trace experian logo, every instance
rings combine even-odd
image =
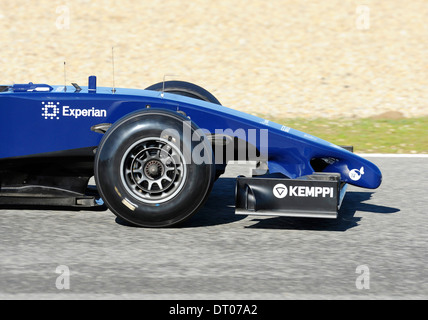
[[[60,115],[63,117],[73,117],[76,119],[82,117],[97,117],[95,118],[107,117],[107,110],[103,109],[96,109],[95,107],[89,108],[72,108],[69,106],[60,106],[58,102],[42,102],[42,116],[45,119],[57,119],[58,121]]]
[[[276,198],[285,198],[286,196],[291,197],[324,197],[322,198],[328,197],[333,198],[334,192],[333,187],[318,187],[310,186],[312,187],[306,186],[288,186],[288,187],[283,184],[276,184],[273,188],[273,193]]]

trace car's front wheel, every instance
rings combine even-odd
[[[129,115],[115,123],[105,135],[98,148],[95,160],[95,179],[101,196],[111,211],[132,224],[145,227],[163,227],[172,226],[184,221],[196,212],[205,201],[211,189],[215,176],[215,168],[212,162],[212,152],[211,145],[203,134],[198,132],[196,125],[181,115],[170,111],[151,109],[137,112]],[[202,158],[195,160],[193,156],[202,154],[198,151],[203,151]]]

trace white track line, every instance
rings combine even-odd
[[[371,157],[390,158],[428,158],[428,154],[384,154],[376,153],[368,154],[358,153],[356,154],[362,157]]]

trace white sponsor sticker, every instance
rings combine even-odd
[[[61,106],[59,102],[55,102],[49,101],[51,102],[42,102],[42,114],[41,114],[44,119],[51,119],[49,120],[55,119],[59,121],[60,117],[71,117],[76,119],[82,117],[94,117],[96,118],[107,117],[107,109],[98,109],[94,107],[90,108],[74,108],[65,105]]]
[[[349,172],[349,176],[351,180],[356,181],[360,180],[361,177],[364,173],[364,167],[362,167],[358,170],[359,169],[353,169]]]
[[[283,197],[287,196],[288,191],[286,186],[283,184],[278,184],[274,186],[273,191],[274,196],[278,198],[285,198]]]
[[[287,197],[285,196],[292,197],[324,197],[322,198],[328,197],[333,198],[334,194],[334,187],[300,186],[286,186],[283,184],[276,184],[273,188],[273,193],[275,197],[280,199]]]

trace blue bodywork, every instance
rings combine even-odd
[[[102,134],[90,130],[92,126],[102,123],[113,123],[125,115],[148,107],[165,109],[182,112],[200,127],[212,133],[219,129],[229,129],[233,132],[245,132],[248,141],[256,146],[267,160],[270,173],[281,173],[290,178],[296,178],[314,173],[311,160],[315,158],[324,158],[331,159],[322,171],[340,173],[341,181],[360,187],[374,189],[381,184],[382,175],[378,167],[369,161],[353,153],[333,144],[303,132],[251,115],[219,105],[178,95],[145,90],[117,88],[114,94],[111,88],[99,87],[93,92],[88,91],[88,87],[82,87],[77,90],[71,86],[51,86],[43,84],[38,84],[15,85],[0,93],[0,159],[19,157],[98,146],[102,138]],[[261,133],[252,138],[251,129],[267,133],[268,145],[267,149],[261,145]]]

